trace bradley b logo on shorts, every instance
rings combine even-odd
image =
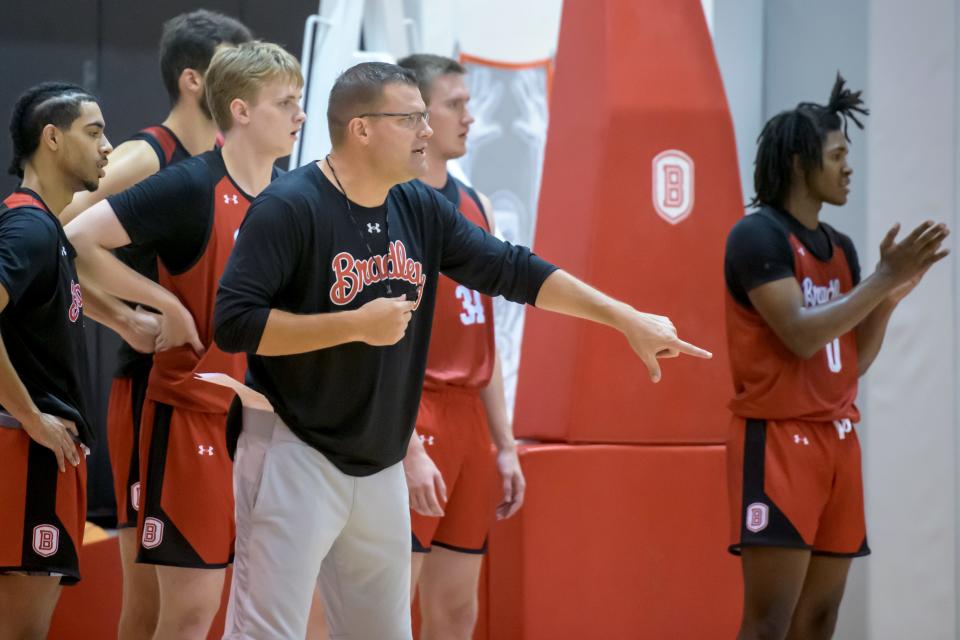
[[[746,528],[753,533],[757,533],[765,529],[769,522],[769,507],[763,503],[757,502],[749,505],[746,511]]]
[[[162,541],[164,525],[162,521],[152,517],[145,517],[141,544],[144,548],[151,549],[160,545]]]
[[[32,547],[33,551],[38,555],[44,557],[49,557],[57,553],[59,546],[59,537],[60,533],[57,527],[47,524],[36,525],[33,530]]]

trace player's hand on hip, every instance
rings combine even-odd
[[[138,305],[130,314],[124,330],[120,335],[134,350],[143,353],[152,353],[156,348],[157,339],[160,332],[162,321],[161,315],[149,311]]]
[[[56,457],[60,472],[65,472],[65,461],[69,461],[74,467],[80,463],[80,453],[72,436],[78,436],[77,426],[71,421],[45,413],[37,414],[36,419],[22,423],[22,427],[31,438],[39,444],[51,450]]]
[[[914,287],[929,267],[948,255],[949,251],[941,247],[950,232],[944,223],[936,224],[928,220],[919,225],[899,242],[895,240],[901,227],[898,222],[888,232],[880,244],[880,259],[876,270],[878,275],[887,279],[893,290],[899,289],[901,285],[912,283]],[[912,286],[906,288],[906,293],[899,292],[901,298],[912,290]]]
[[[411,319],[416,303],[407,300],[405,295],[387,298],[378,298],[366,303],[357,310],[360,327],[362,341],[374,346],[387,346],[395,344],[403,338]]]
[[[441,474],[429,455],[421,448],[414,451],[410,451],[404,459],[403,463],[409,494],[410,507],[419,514],[432,517],[440,517],[444,515],[443,506],[446,502],[446,488]]]
[[[162,351],[185,345],[191,346],[198,355],[203,355],[205,348],[199,337],[194,319],[190,311],[179,301],[175,301],[168,308],[162,309],[162,317],[159,331],[156,338],[155,351]]]
[[[661,374],[658,358],[671,358],[684,355],[708,359],[713,357],[710,352],[695,346],[680,339],[672,322],[667,317],[632,310],[621,324],[621,328],[634,351],[644,363],[653,382],[659,382]]]
[[[496,515],[498,520],[508,519],[517,513],[523,504],[526,484],[515,446],[498,450],[496,462],[502,483],[502,500],[496,509]]]

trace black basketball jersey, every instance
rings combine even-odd
[[[74,262],[76,254],[57,218],[34,192],[19,188],[0,205],[0,282],[9,293],[9,302],[0,315],[0,333],[12,364],[36,406],[43,412],[74,421],[77,425],[81,441],[89,447],[93,444],[94,433],[88,421],[89,389],[87,354],[83,325],[83,302],[81,289]]]

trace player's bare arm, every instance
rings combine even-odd
[[[133,308],[89,283],[83,282],[84,311],[86,316],[118,333],[129,344],[140,353],[150,353],[154,351],[162,317],[139,306]]]
[[[64,226],[88,208],[110,196],[121,192],[157,172],[160,168],[157,156],[151,146],[145,140],[129,140],[116,147],[110,156],[108,164],[104,168],[105,176],[100,179],[98,190],[91,192],[77,192],[70,204],[61,212],[59,218]]]
[[[2,335],[0,337],[0,403],[10,415],[19,421],[27,434],[39,444],[49,449],[55,454],[60,472],[65,471],[65,461],[69,461],[74,467],[80,463],[79,453],[71,435],[78,436],[77,427],[70,421],[41,412],[30,397],[28,391],[11,363]],[[0,284],[0,313],[6,308],[9,302],[9,294],[4,286]]]
[[[415,430],[410,439],[403,462],[404,470],[408,488],[411,509],[422,515],[432,517],[443,517],[444,513],[443,507],[447,500],[446,487],[441,474],[437,467],[426,451],[418,434]]]
[[[940,248],[949,231],[945,225],[927,221],[917,227],[899,243],[895,241],[900,225],[895,225],[887,234],[880,246],[881,259],[874,273],[849,292],[828,303],[811,307],[804,307],[803,293],[797,280],[792,277],[776,280],[759,286],[748,292],[751,303],[787,347],[799,357],[809,358],[825,346],[829,341],[854,329],[858,331],[858,347],[862,340],[867,347],[868,367],[878,351],[889,313],[885,319],[880,315],[867,322],[870,315],[882,304],[889,304],[891,294],[921,275],[933,264],[945,257],[949,251]],[[866,369],[861,363],[861,372]],[[881,314],[889,310],[881,309]]]
[[[702,358],[712,358],[711,353],[680,339],[672,322],[667,317],[638,311],[629,305],[612,298],[578,280],[562,270],[557,270],[546,279],[539,291],[535,307],[592,321],[615,328],[624,334],[634,351],[647,367],[651,380],[657,383],[661,376],[658,358],[676,357],[681,354]]]
[[[512,426],[506,408],[500,355],[496,355],[493,373],[489,384],[479,392],[487,414],[490,436],[497,450],[496,463],[502,486],[502,500],[498,505],[496,511],[498,520],[512,517],[523,505],[526,483],[518,457]]]
[[[497,450],[497,466],[502,482],[503,500],[497,507],[497,519],[506,519],[513,516],[523,504],[526,483],[518,458],[512,427],[507,413],[500,357],[496,355],[494,369],[489,385],[481,390],[480,394],[486,410],[491,438]],[[495,216],[492,202],[486,194],[477,192],[489,225],[491,234],[496,234]]]
[[[154,308],[160,311],[163,317],[156,344],[156,350],[163,350],[189,343],[198,354],[204,351],[191,314],[175,296],[158,284],[139,274],[116,258],[110,250],[128,245],[131,241],[108,201],[101,201],[69,223],[65,230],[78,255],[76,261],[78,271],[83,278],[110,295]]]

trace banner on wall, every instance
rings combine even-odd
[[[470,130],[467,154],[459,160],[459,167],[474,187],[488,196],[492,203],[497,236],[512,243],[532,247],[547,134],[548,100],[553,65],[549,59],[523,63],[502,63],[461,53],[460,60],[467,69],[466,82],[471,94],[470,110],[476,120]],[[513,414],[525,310],[523,306],[496,297],[494,307],[497,349],[501,360],[508,413]]]

